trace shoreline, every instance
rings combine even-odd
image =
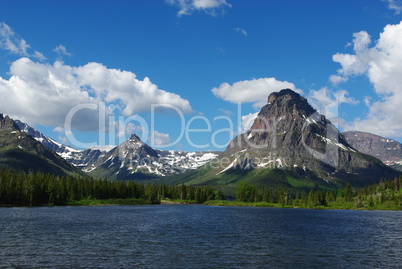
[[[209,206],[223,206],[246,207],[256,207],[279,208],[283,208],[302,209],[325,210],[356,210],[379,211],[402,211],[402,207],[395,205],[384,205],[369,207],[357,207],[359,208],[354,207],[354,203],[349,203],[345,206],[319,206],[287,205],[283,205],[274,203],[260,202],[254,203],[256,202],[242,202],[223,200],[211,200],[204,203],[204,205]]]
[[[163,199],[158,203],[154,203],[141,199],[118,199],[94,200],[84,199],[86,200],[72,201],[66,204],[49,204],[27,205],[10,205],[0,204],[0,208],[23,207],[43,207],[66,206],[104,206],[135,205],[141,206],[142,205],[193,205],[218,206],[243,207],[255,207],[278,208],[301,209],[326,210],[356,210],[379,211],[402,211],[402,207],[388,203],[371,207],[355,207],[353,203],[348,203],[343,206],[337,206],[333,205],[325,206],[314,206],[292,205],[283,205],[275,203],[259,202],[241,202],[225,200],[210,200],[203,203],[198,203],[192,200],[175,200]]]

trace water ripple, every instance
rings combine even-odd
[[[251,208],[160,205],[162,206],[124,206],[0,208],[0,268],[216,268],[392,268],[398,268],[402,263],[402,229],[400,224],[402,212],[378,211],[317,210],[260,208]]]

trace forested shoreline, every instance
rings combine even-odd
[[[214,192],[210,187],[201,187],[187,186],[183,184],[178,186],[169,186],[165,184],[156,184],[138,183],[131,181],[110,181],[106,179],[98,180],[90,178],[67,176],[57,177],[39,172],[33,173],[26,173],[9,169],[0,170],[0,206],[27,206],[50,205],[73,205],[97,203],[96,200],[100,204],[110,203],[125,204],[158,204],[162,199],[175,200],[186,200],[198,203],[202,203],[208,200],[215,199],[216,191]]]
[[[364,187],[355,190],[352,185],[347,183],[345,188],[340,188],[334,191],[326,190],[322,190],[317,187],[313,188],[308,192],[282,187],[278,189],[272,189],[264,187],[260,190],[255,186],[244,182],[239,183],[236,189],[235,195],[236,201],[220,200],[222,201],[207,201],[206,205],[234,206],[280,207],[299,208],[326,209],[353,209],[384,210],[402,210],[402,177],[387,181],[381,180],[378,184],[374,184]]]
[[[128,205],[169,203],[204,203],[208,205],[241,206],[290,207],[296,208],[349,209],[359,209],[402,210],[402,177],[357,189],[348,184],[343,188],[333,191],[320,189],[316,187],[307,192],[283,187],[279,188],[257,187],[246,182],[240,182],[236,188],[235,194],[235,201],[230,201],[219,191],[207,186],[190,186],[182,184],[174,186],[154,183],[139,183],[132,181],[112,181],[105,179],[96,180],[90,177],[68,176],[57,177],[40,172],[26,173],[9,169],[0,169],[0,206],[87,205],[123,204]]]

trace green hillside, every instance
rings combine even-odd
[[[79,175],[83,176],[86,175],[62,158],[25,133],[18,130],[13,127],[11,128],[7,127],[7,128],[0,129],[0,168],[11,168],[15,170],[21,170],[27,173],[30,172],[41,172],[59,176],[66,175]]]

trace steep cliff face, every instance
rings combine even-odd
[[[19,132],[19,127],[17,125],[8,115],[5,118],[2,113],[1,115],[0,113],[0,130],[8,130],[13,131],[18,130]]]

